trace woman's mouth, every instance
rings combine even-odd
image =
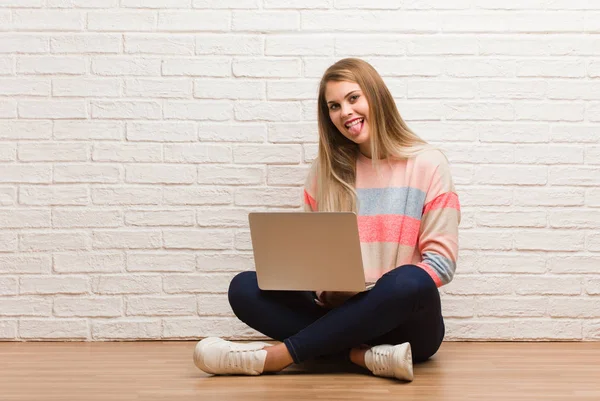
[[[364,123],[364,118],[360,118],[351,122],[350,124],[346,125],[346,128],[350,134],[354,135],[358,135],[361,131],[363,127]]]

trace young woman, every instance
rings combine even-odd
[[[460,208],[447,161],[443,153],[415,135],[402,120],[392,96],[377,71],[364,60],[347,57],[328,68],[321,80],[318,97],[319,146],[317,159],[312,164],[304,189],[305,211],[353,211],[357,213],[363,263],[368,283],[376,283],[371,290],[359,293],[284,291],[263,291],[258,288],[255,272],[243,272],[233,279],[229,288],[229,301],[236,316],[252,328],[282,343],[274,345],[262,343],[238,344],[213,337],[199,341],[194,354],[195,364],[203,371],[214,374],[239,374],[256,375],[266,372],[278,372],[291,364],[341,352],[355,363],[377,375],[411,381],[413,377],[413,361],[424,361],[436,353],[445,334],[438,287],[451,281],[456,267]]]

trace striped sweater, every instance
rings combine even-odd
[[[438,287],[448,283],[452,280],[456,267],[458,248],[458,228],[461,216],[458,196],[455,190],[448,163],[444,155],[439,150],[427,150],[410,159],[383,161],[379,166],[379,176],[372,166],[371,160],[359,153],[356,171],[356,188],[358,199],[358,225],[364,269],[367,283],[373,283],[385,273],[399,266],[407,264],[414,264],[424,269],[432,278]],[[304,186],[304,198],[305,208],[310,211],[317,211],[316,194],[316,172],[317,164],[316,159],[312,165]]]

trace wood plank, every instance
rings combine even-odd
[[[58,342],[0,343],[0,399],[8,401],[39,400],[76,401],[172,400],[217,401],[240,400],[388,400],[392,399],[418,401],[511,400],[600,400],[600,343],[472,343],[446,342],[431,360],[415,366],[415,380],[411,383],[376,377],[357,367],[349,367],[337,364],[295,365],[280,373],[253,377],[210,376],[200,371],[193,365],[192,354],[195,342],[173,342],[106,342],[102,343]]]

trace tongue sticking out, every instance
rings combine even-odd
[[[363,126],[364,122],[364,119],[363,121],[350,127],[349,130],[350,133],[354,135],[357,135],[361,130]]]

